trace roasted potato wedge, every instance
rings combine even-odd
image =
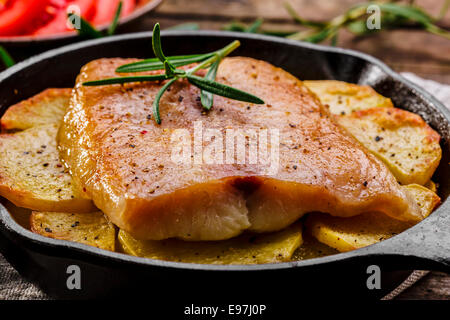
[[[344,252],[349,251],[367,246],[389,238],[413,226],[413,224],[393,219],[381,213],[368,213],[348,218],[333,217],[329,215],[320,213],[312,213],[307,217],[306,224],[307,230],[319,241],[339,251]],[[440,201],[440,198],[432,191],[420,185],[414,184],[413,185],[403,186],[414,198],[422,211],[424,217],[428,216]]]
[[[331,113],[340,115],[349,114],[355,111],[367,109],[375,107],[380,107],[387,108],[394,107],[391,100],[377,93],[375,90],[368,86],[364,86],[333,80],[322,80],[318,81],[302,81],[319,99],[324,105],[328,105]]]
[[[199,242],[189,242],[175,239],[171,239],[159,241],[147,241],[137,240],[124,231],[120,229],[118,239],[125,253],[136,256],[154,259],[182,262],[206,264],[255,264],[272,263],[290,261],[294,252],[302,243],[302,227],[300,223],[296,223],[285,230],[269,234],[247,234],[228,240],[223,241]]]
[[[91,212],[96,210],[91,200],[83,198],[73,187],[71,175],[64,168],[59,159],[56,142],[56,138],[58,127],[57,123],[43,126],[38,126],[17,133],[0,135],[0,195],[6,198],[18,206],[39,211],[66,212]]]
[[[48,237],[56,239],[72,241],[81,243],[111,251],[115,251],[115,228],[113,224],[107,220],[102,212],[80,213],[37,212],[32,212],[30,220],[31,230],[35,233]]]
[[[442,151],[439,143],[440,139],[439,134],[426,124],[424,120],[419,116],[413,113],[403,110],[395,108],[374,108],[366,110],[358,111],[349,115],[338,117],[338,122],[342,126],[370,151],[386,164],[390,170],[401,184],[406,185],[415,183],[422,185],[428,182],[436,169],[441,159]]]
[[[59,124],[64,115],[70,99],[71,89],[48,89],[30,98],[8,108],[6,112],[0,120],[1,126],[3,130],[23,130],[37,126],[51,124]]]

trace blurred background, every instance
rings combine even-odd
[[[154,13],[143,18],[139,24],[127,29],[128,31],[141,30],[150,30],[155,21],[159,21],[163,29],[187,22],[196,22],[201,29],[221,29],[232,21],[238,21],[249,25],[259,18],[265,19],[260,29],[267,30],[299,30],[303,28],[295,23],[284,6],[287,1],[302,18],[315,21],[327,21],[346,12],[353,5],[364,2],[360,0],[218,0],[165,0]],[[337,46],[366,52],[382,60],[397,71],[409,71],[423,77],[445,83],[450,84],[450,40],[412,27],[406,27],[398,29],[385,31],[363,36],[356,36],[345,28],[339,31]],[[434,17],[438,16],[446,3],[446,0],[416,0],[415,4]],[[445,29],[450,30],[450,10],[447,10],[443,18],[435,23]],[[400,3],[408,4],[412,1],[401,1]]]
[[[300,38],[307,40],[308,32],[317,35],[323,28],[316,26],[317,22],[327,23],[346,18],[355,11],[350,10],[358,4],[368,4],[368,1],[358,0],[188,0],[129,0],[125,3],[135,1],[137,10],[147,6],[149,11],[135,19],[126,19],[132,21],[120,26],[116,33],[122,33],[142,31],[151,31],[155,22],[159,21],[163,30],[173,27],[187,29],[246,30],[251,32],[285,34],[292,35],[300,31]],[[338,28],[333,35],[329,34],[325,39],[314,39],[318,42],[363,51],[380,59],[399,72],[412,72],[424,78],[435,80],[450,85],[450,9],[450,0],[389,0],[379,0],[378,3],[385,3],[403,6],[397,14],[382,11],[381,31],[373,32],[364,28],[368,15],[364,13],[359,19],[361,24],[343,24],[343,28]],[[0,35],[0,42],[17,61],[47,49],[83,39],[73,37],[64,41],[39,41],[35,43],[18,43],[4,42]],[[441,31],[442,35],[432,34],[419,19],[423,15],[430,21],[435,34]],[[57,0],[71,3],[78,0]],[[306,35],[302,34],[306,30]]]

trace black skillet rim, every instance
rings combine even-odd
[[[35,234],[16,223],[4,206],[0,204],[0,220],[8,230],[34,245],[40,245],[42,249],[49,248],[63,249],[84,254],[88,257],[101,258],[105,260],[114,260],[119,262],[151,267],[162,267],[183,270],[228,271],[258,271],[281,270],[293,268],[301,268],[347,261],[357,258],[385,255],[382,251],[385,246],[393,241],[408,241],[408,234],[432,222],[427,218],[411,228],[391,238],[370,246],[356,250],[324,257],[305,260],[280,263],[253,265],[211,265],[175,262],[136,257],[121,253],[107,251],[83,244],[49,238]],[[259,40],[297,46],[318,51],[335,53],[353,56],[365,60],[378,67],[388,76],[410,88],[417,93],[426,101],[433,106],[450,122],[450,111],[431,95],[421,88],[399,75],[378,59],[366,54],[352,50],[325,46],[301,42],[264,35],[217,31],[175,31],[163,31],[162,36],[190,36],[219,37],[223,36]],[[123,40],[151,38],[152,32],[140,32],[92,40],[84,41],[48,51],[28,59],[0,73],[0,83],[15,73],[43,60],[71,51],[99,44],[113,42],[119,42]],[[438,218],[444,215],[446,211],[450,211],[450,198],[448,198],[433,212],[432,217]],[[387,252],[387,256],[393,252]]]

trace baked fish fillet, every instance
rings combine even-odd
[[[400,220],[418,221],[423,218],[411,196],[404,191],[387,168],[334,122],[328,112],[300,81],[288,73],[265,62],[243,57],[226,58],[220,65],[217,81],[256,95],[265,101],[265,105],[254,105],[216,96],[211,112],[203,112],[199,99],[200,91],[185,81],[177,81],[163,97],[160,104],[162,124],[158,126],[150,116],[152,103],[162,83],[141,83],[92,87],[83,86],[82,82],[117,76],[114,71],[118,66],[138,60],[130,59],[99,59],[83,67],[78,77],[70,105],[59,133],[60,151],[77,184],[114,223],[137,238],[156,240],[175,237],[187,240],[219,240],[233,237],[245,230],[260,232],[279,230],[291,224],[307,212],[318,211],[345,217],[371,211],[383,213]],[[201,120],[204,128],[215,128],[225,136],[229,129],[279,130],[279,144],[266,144],[270,152],[279,147],[278,171],[268,173],[268,164],[252,163],[247,152],[244,163],[202,164],[191,163],[181,164],[171,160],[174,143],[172,134],[178,129],[186,129],[194,136],[194,126],[198,125]],[[203,148],[211,146],[212,142],[204,137]]]

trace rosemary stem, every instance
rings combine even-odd
[[[215,52],[215,54],[211,57],[194,67],[188,70],[186,73],[190,74],[195,73],[195,72],[208,66],[218,60],[220,60],[224,57],[228,55],[233,51],[240,46],[240,41],[236,40],[231,43],[222,49]]]

